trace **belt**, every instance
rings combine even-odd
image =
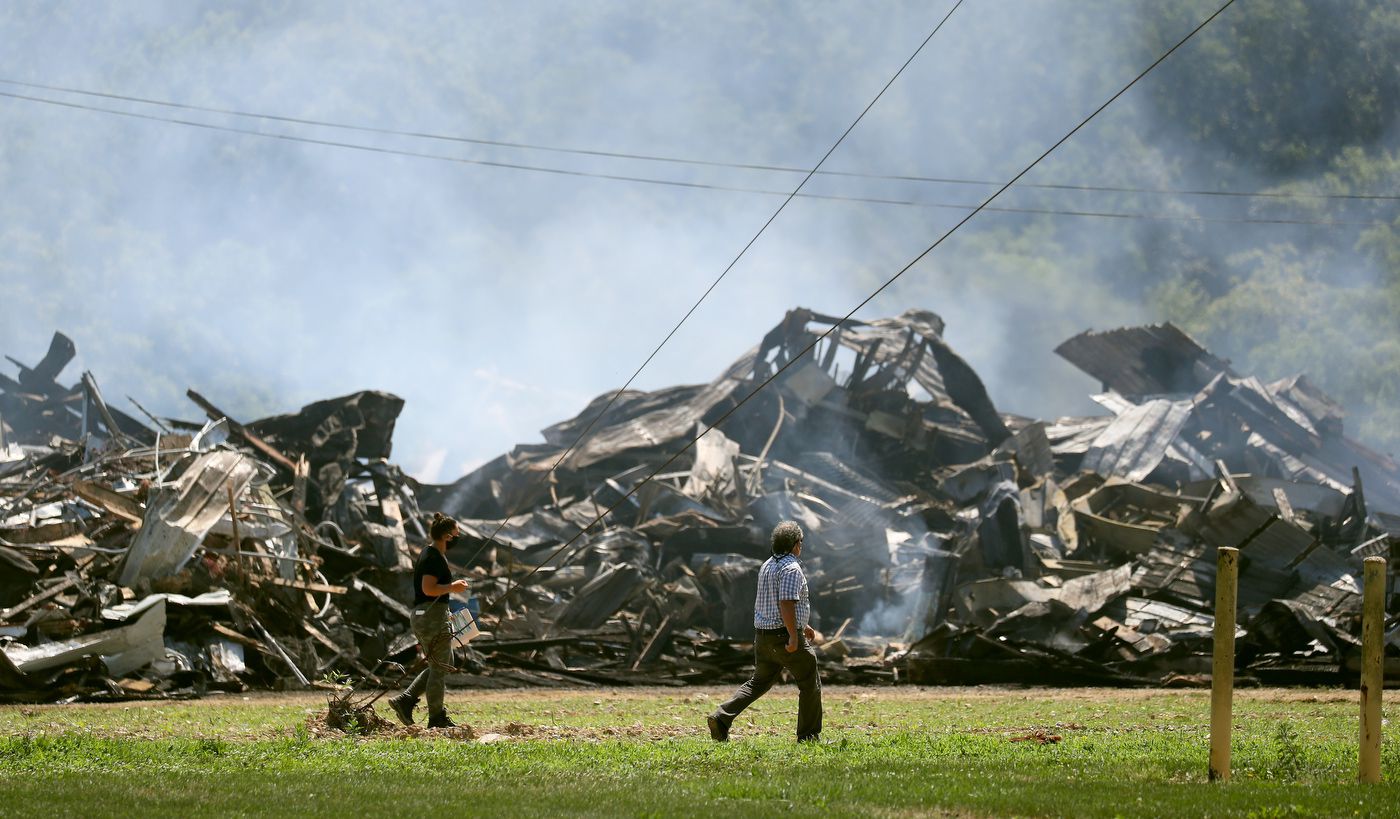
[[[414,609],[412,614],[422,616],[426,614],[428,610],[445,602],[442,600],[436,600],[419,606]]]
[[[763,628],[754,628],[757,634],[769,636],[788,636],[788,632],[786,628],[767,629]]]

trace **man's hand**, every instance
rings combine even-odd
[[[466,593],[468,589],[468,582],[464,579],[460,579],[452,582],[448,587],[452,593],[457,593],[459,594]]]
[[[810,626],[804,626],[803,630],[803,634],[810,643],[816,643],[818,635],[816,631]]]
[[[785,647],[786,651],[789,653],[794,653],[798,650],[799,644],[798,638],[795,635],[791,635]]]

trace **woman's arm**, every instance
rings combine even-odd
[[[459,579],[448,584],[441,584],[437,578],[426,574],[421,582],[423,594],[432,597],[436,597],[454,593],[466,593],[468,586],[466,580]]]

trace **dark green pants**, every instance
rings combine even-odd
[[[452,644],[449,623],[449,608],[446,601],[439,601],[414,607],[411,620],[411,627],[428,662],[428,667],[416,677],[405,692],[408,696],[418,698],[426,692],[428,713],[432,716],[443,712],[446,675],[454,670]]]
[[[739,714],[771,688],[786,668],[799,690],[797,738],[805,740],[818,738],[822,729],[821,688],[815,649],[805,638],[801,638],[797,651],[790,653],[786,651],[787,636],[759,633],[755,637],[755,669],[753,677],[741,686],[732,698],[718,707],[714,715],[727,730]]]

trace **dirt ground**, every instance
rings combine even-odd
[[[841,699],[859,695],[891,701],[1006,699],[1084,701],[1137,702],[1196,691],[1205,697],[1209,689],[1152,688],[1140,689],[1027,687],[1017,686],[933,687],[911,686],[872,687],[866,686],[824,686],[823,697]],[[469,696],[476,703],[519,703],[523,700],[546,703],[557,700],[561,696],[589,696],[606,699],[646,699],[665,697],[695,699],[697,695],[723,699],[733,693],[735,687],[663,687],[577,688],[532,688],[483,690],[450,689],[447,696]],[[1355,702],[1358,692],[1340,689],[1238,688],[1233,692],[1236,700],[1272,702]],[[287,692],[258,691],[215,697],[210,701],[227,702],[240,699],[261,705],[283,705],[324,704],[326,695],[321,691]]]

